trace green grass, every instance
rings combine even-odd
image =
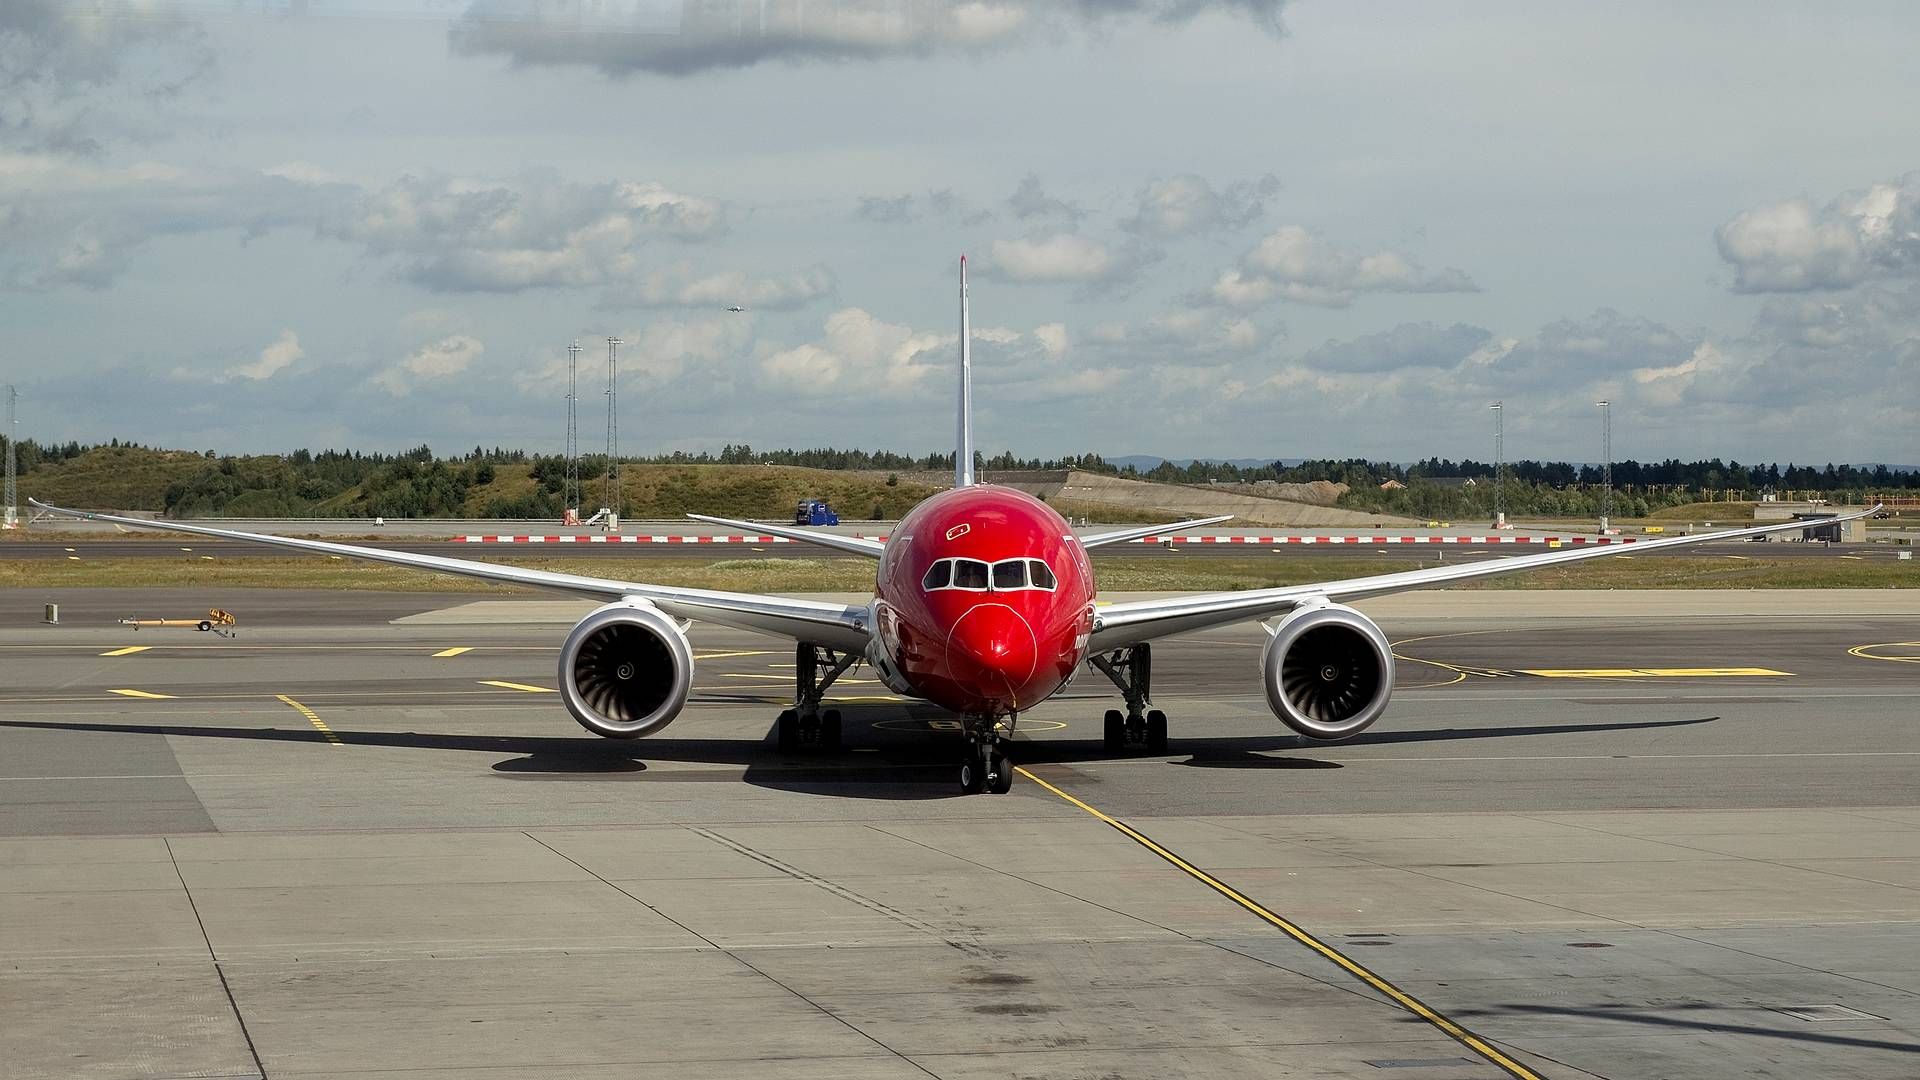
[[[503,587],[443,574],[317,558],[254,557],[210,560],[183,553],[180,558],[84,558],[80,560],[0,560],[0,588],[147,587],[264,587],[423,591],[508,591]],[[1595,559],[1567,567],[1490,578],[1462,587],[1480,589],[1678,589],[1920,588],[1920,561],[1755,557],[1748,558],[1669,556]],[[863,592],[873,587],[873,564],[857,559],[579,559],[533,558],[483,560],[591,576],[666,585],[754,592]],[[1220,591],[1303,584],[1415,569],[1424,563],[1400,557],[1362,563],[1342,557],[1251,556],[1231,558],[1110,558],[1097,561],[1098,581],[1104,591]]]

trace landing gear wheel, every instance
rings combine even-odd
[[[819,747],[824,750],[836,750],[841,746],[842,728],[842,716],[838,709],[829,709],[821,713],[817,739]]]
[[[961,764],[960,779],[960,788],[963,795],[977,794],[985,790],[986,774],[986,764],[976,752],[971,750]]]
[[[988,758],[988,777],[985,788],[988,793],[997,794],[1005,794],[1010,791],[1013,775],[1013,767],[1007,756],[996,749]]]
[[[1126,746],[1126,731],[1123,713],[1118,710],[1107,710],[1104,717],[1103,728],[1103,738],[1104,748],[1110,753],[1119,753],[1124,751]]]
[[[1168,721],[1165,713],[1159,710],[1152,710],[1147,713],[1145,725],[1145,749],[1148,754],[1160,755],[1168,752]]]
[[[776,727],[778,748],[781,753],[788,754],[796,753],[800,749],[801,737],[799,718],[797,711],[790,709],[781,712],[778,717]]]

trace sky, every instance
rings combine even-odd
[[[1601,400],[1610,400],[1615,457],[1920,463],[1920,66],[1920,7],[1904,3],[1825,5],[1196,0],[10,0],[0,5],[0,380],[19,387],[22,436],[236,451],[564,446],[569,341],[578,341],[581,445],[604,447],[607,337],[619,336],[620,446],[627,454],[832,444],[928,453],[951,450],[959,255],[970,259],[978,445],[1028,456],[1492,458],[1492,402],[1502,401],[1508,458],[1598,460]]]

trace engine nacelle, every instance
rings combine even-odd
[[[567,635],[559,658],[559,682],[566,707],[585,729],[607,738],[630,739],[652,734],[670,724],[682,709],[690,693],[694,664],[690,644],[677,623],[652,605],[638,600],[605,605],[588,615]]]
[[[1345,606],[1328,604],[1297,609],[1279,622],[1262,655],[1263,684],[1271,711],[1296,733],[1315,740],[1337,740],[1354,735],[1371,725],[1383,713],[1392,692],[1395,671],[1390,643],[1380,629],[1360,612]]]

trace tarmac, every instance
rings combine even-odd
[[[1400,655],[1396,700],[1377,727],[1345,744],[1304,744],[1269,716],[1257,681],[1262,632],[1242,627],[1156,645],[1156,703],[1173,718],[1170,754],[1114,757],[1100,748],[1099,716],[1116,698],[1094,672],[1022,719],[1012,795],[960,797],[956,738],[942,713],[894,698],[859,671],[838,686],[849,742],[840,753],[781,755],[771,721],[790,689],[792,650],[778,641],[697,625],[695,698],[664,735],[626,744],[587,737],[552,693],[559,636],[583,606],[544,598],[246,590],[64,590],[61,626],[37,626],[43,594],[21,589],[0,595],[0,1077],[1408,1077],[1858,1077],[1912,1080],[1920,1064],[1920,594],[1886,591],[1767,593],[1421,593],[1369,603]],[[238,636],[118,628],[115,617],[215,607],[237,612]]]

